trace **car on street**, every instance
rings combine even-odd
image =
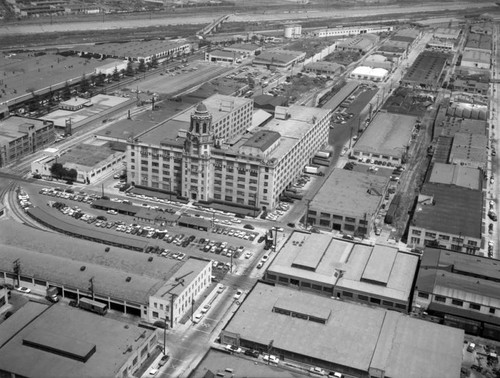
[[[195,323],[196,324],[200,322],[203,317],[204,314],[200,313],[199,313],[195,315],[194,314],[193,323]]]
[[[342,378],[344,377],[341,373],[332,371],[330,373],[329,371],[328,377],[331,378]]]
[[[253,225],[249,224],[245,224],[243,227],[243,228],[251,230],[254,230],[255,228]]]
[[[258,358],[258,356],[261,354],[256,350],[250,349],[246,349],[248,350],[245,350],[244,355],[251,356],[251,357]]]
[[[496,213],[492,211],[489,211],[488,214],[488,216],[491,220],[496,221],[497,221],[498,218],[497,217]]]
[[[264,264],[261,260],[257,265],[257,269],[261,269],[263,266]]]
[[[163,355],[158,364],[159,367],[161,367],[165,365],[168,361],[170,357],[169,355]]]
[[[270,257],[268,255],[264,255],[261,259],[261,261],[265,263],[268,259]]]
[[[474,351],[476,346],[475,343],[471,342],[470,342],[467,347],[467,351],[469,352],[473,352]]]
[[[322,376],[326,375],[326,371],[318,367],[311,367],[309,370],[309,372],[315,375],[319,375]]]
[[[232,353],[241,353],[242,351],[242,349],[241,348],[234,345],[229,344],[225,346],[225,348],[226,350]]]
[[[150,376],[156,376],[158,374],[159,370],[160,369],[154,368],[150,370],[148,374]]]
[[[277,356],[271,355],[265,354],[267,355],[264,355],[263,359],[265,362],[269,362],[274,364],[278,364],[279,362],[279,358]]]
[[[490,235],[491,234],[493,233],[493,227],[494,227],[492,223],[490,223],[488,227],[488,231]]]
[[[225,286],[221,284],[219,284],[217,288],[217,293],[219,293],[219,294],[223,292],[225,288]]]
[[[240,289],[237,289],[236,294],[235,292],[234,298],[235,300],[239,300],[241,297],[243,293],[244,292]]]
[[[201,309],[201,313],[204,314],[208,312],[210,310],[211,306],[211,305],[208,304],[202,307],[204,308]]]
[[[23,286],[15,286],[14,288],[15,290],[26,294],[31,292],[32,291],[28,288]]]

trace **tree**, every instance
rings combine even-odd
[[[146,71],[146,66],[144,60],[145,59],[140,59],[138,69],[138,71],[142,72]]]
[[[50,167],[50,171],[52,175],[53,176],[60,179],[61,178],[62,178],[64,172],[64,168],[62,164],[56,162]]]
[[[112,80],[115,81],[119,81],[120,79],[120,77],[117,67],[115,67],[113,72],[112,75]]]
[[[63,101],[68,100],[71,98],[71,90],[70,90],[68,82],[66,82],[61,94],[62,99]]]
[[[159,63],[158,64],[158,60],[156,56],[154,54],[150,62],[150,67],[157,68]]]
[[[104,84],[105,75],[101,73],[95,76],[95,85],[98,86],[103,86]]]
[[[125,70],[125,75],[128,76],[133,76],[135,72],[131,61],[128,61],[127,66]]]
[[[84,93],[88,91],[90,87],[90,83],[85,74],[83,74],[81,79],[79,87],[80,87],[80,92]]]
[[[76,181],[76,179],[78,174],[76,169],[73,168],[68,171],[67,170],[67,175],[66,177],[74,181]]]

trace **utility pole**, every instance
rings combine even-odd
[[[89,280],[90,285],[89,286],[89,291],[91,292],[92,300],[96,299],[95,298],[94,289],[94,277],[91,277]]]
[[[273,344],[274,340],[271,340],[267,347],[267,353],[269,358],[268,359],[268,366],[270,363],[271,352],[273,348]]]
[[[13,262],[13,270],[17,277],[17,286],[20,286],[20,281],[21,267],[21,263],[19,258]]]
[[[163,343],[163,355],[166,355],[166,336],[167,320],[167,316],[164,317],[164,322]]]
[[[102,182],[101,186],[102,192],[102,197],[104,197],[104,185]]]

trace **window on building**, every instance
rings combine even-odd
[[[441,235],[440,233],[439,238],[439,239],[445,241],[449,241],[450,239],[451,238],[447,235]]]
[[[153,318],[158,318],[159,316],[158,312],[154,311],[152,313]]]
[[[425,235],[425,237],[432,238],[436,238],[436,233],[428,232],[426,232]]]
[[[368,301],[368,297],[367,296],[358,294],[358,299],[364,301]]]
[[[463,305],[463,301],[461,300],[456,299],[452,299],[452,302],[451,302],[453,305],[462,307]]]
[[[469,306],[470,309],[480,311],[481,307],[479,304],[474,303],[470,303]]]
[[[491,314],[495,314],[495,308],[491,307],[490,309],[489,307],[489,313]]]
[[[371,297],[370,300],[370,302],[376,304],[380,304],[381,302],[381,300],[380,299]]]
[[[389,307],[393,307],[394,305],[394,303],[390,301],[383,300],[382,303],[383,306]]]
[[[446,298],[442,296],[436,295],[435,294],[434,299],[437,302],[445,303],[446,302]]]
[[[353,297],[353,293],[347,291],[343,291],[342,294],[343,298],[344,297],[352,298]]]
[[[429,298],[429,294],[424,292],[418,292],[418,297],[421,298],[427,299]]]
[[[355,223],[356,219],[351,217],[345,217],[345,220],[346,222]]]

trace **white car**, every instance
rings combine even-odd
[[[239,300],[241,297],[243,293],[244,292],[240,289],[238,289],[235,294],[234,297],[235,300]]]
[[[200,322],[203,317],[203,314],[201,313],[199,313],[195,315],[193,319],[193,323],[197,324],[198,323]]]
[[[108,210],[107,213],[112,215],[116,215],[119,213],[117,211],[113,210]]]
[[[326,375],[326,371],[318,367],[311,367],[309,371],[313,374],[322,376]]]
[[[201,309],[201,313],[204,314],[208,312],[210,309],[212,307],[208,304],[206,305]]]
[[[280,363],[279,362],[279,358],[273,355],[269,355],[265,354],[263,358],[264,361],[276,364]]]
[[[14,289],[17,291],[21,292],[26,294],[31,292],[32,291],[28,288],[21,286],[16,286]]]
[[[158,369],[154,368],[150,370],[148,374],[150,375],[148,376],[153,376],[158,375],[156,374],[160,371]]]

